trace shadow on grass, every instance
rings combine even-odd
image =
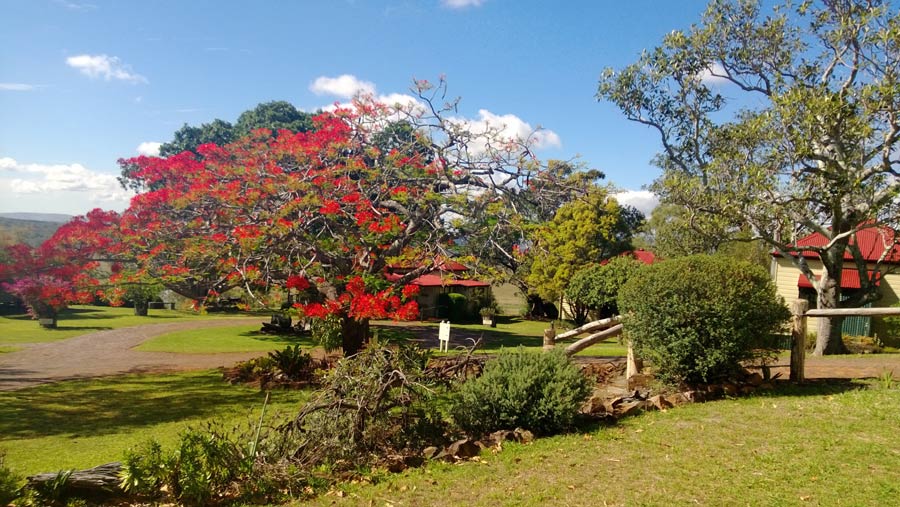
[[[264,394],[258,391],[226,384],[217,371],[177,375],[132,375],[98,380],[72,381],[25,390],[0,393],[0,433],[3,439],[67,435],[75,436],[112,434],[162,423],[176,422],[188,419],[213,417],[230,409],[238,410],[262,405]]]
[[[238,336],[246,337],[254,340],[268,342],[275,342],[277,343],[286,342],[290,344],[299,344],[305,347],[310,348],[314,346],[311,336],[307,333],[303,334],[292,333],[263,333],[259,331],[247,331],[238,333]]]

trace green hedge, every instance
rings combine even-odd
[[[764,268],[746,262],[715,256],[693,256],[661,262],[638,270],[621,289],[618,301],[624,320],[626,337],[634,343],[636,351],[653,363],[658,378],[672,384],[682,383],[707,382],[731,375],[741,368],[741,362],[756,358],[769,352],[761,348],[786,324],[790,315]]]

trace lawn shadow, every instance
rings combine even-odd
[[[264,394],[254,390],[227,385],[217,371],[179,375],[131,375],[94,380],[77,380],[29,389],[0,393],[0,433],[4,439],[29,438],[57,435],[88,436],[111,434],[153,425],[214,416],[230,408],[238,409],[254,407],[262,404]]]
[[[298,344],[310,348],[315,346],[309,333],[298,333],[294,332],[276,333],[265,333],[258,331],[246,331],[237,334],[240,336],[250,338],[258,341],[271,342],[286,342],[290,344]]]

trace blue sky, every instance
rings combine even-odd
[[[329,1],[41,0],[0,0],[0,19],[5,19],[0,45],[0,212],[23,211],[82,214],[94,207],[122,210],[128,198],[115,182],[118,158],[135,156],[139,146],[168,141],[183,123],[197,125],[218,118],[233,122],[241,112],[267,100],[287,100],[307,111],[347,99],[340,94],[349,89],[374,88],[376,95],[406,94],[413,78],[434,80],[445,74],[451,95],[462,97],[460,114],[477,121],[486,114],[500,116],[519,126],[544,127],[554,134],[539,152],[540,157],[569,159],[579,154],[585,165],[605,171],[608,181],[625,190],[638,190],[658,175],[649,162],[660,146],[652,131],[626,120],[616,109],[595,99],[598,75],[605,66],[621,67],[635,60],[643,49],[655,47],[666,33],[698,21],[706,2],[690,0],[575,1],[451,0],[398,1],[334,0]]]

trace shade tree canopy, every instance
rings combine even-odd
[[[664,173],[653,185],[663,202],[682,206],[695,216],[713,217],[727,228],[747,231],[794,261],[803,274],[814,283],[819,308],[860,305],[878,298],[877,271],[885,269],[880,262],[870,267],[853,239],[863,227],[898,227],[900,103],[900,15],[894,3],[876,0],[809,1],[787,3],[767,12],[758,1],[713,0],[697,25],[667,34],[660,46],[644,52],[635,63],[618,70],[603,70],[597,97],[613,102],[628,119],[649,126],[659,134],[663,151],[657,161]],[[839,319],[820,318],[815,354],[843,352]],[[861,289],[842,301],[840,282],[846,253],[852,268],[860,272]],[[802,253],[813,253],[821,259],[824,270],[818,279]],[[822,245],[797,245],[797,240],[814,231],[827,239]]]

